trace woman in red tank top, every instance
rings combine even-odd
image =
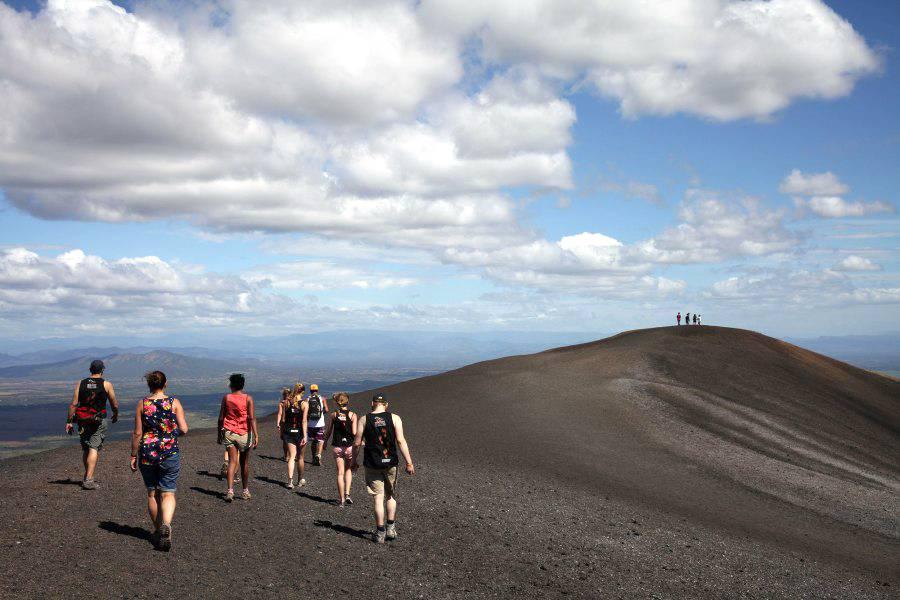
[[[249,451],[256,448],[258,444],[257,424],[254,411],[253,397],[244,392],[245,378],[240,374],[232,374],[230,378],[231,393],[224,396],[221,405],[219,419],[219,442],[224,444],[229,457],[227,476],[228,489],[225,498],[228,503],[235,497],[233,488],[235,472],[239,462],[241,469],[241,479],[243,486],[242,496],[246,501],[252,497],[249,491]]]

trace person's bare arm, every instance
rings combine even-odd
[[[142,422],[141,417],[143,400],[139,400],[137,404],[135,414],[135,422],[132,437],[132,441],[130,461],[130,467],[132,471],[137,471],[137,455],[142,436]]]
[[[177,425],[181,435],[187,434],[189,429],[188,426],[183,408],[179,400],[175,399],[173,402],[173,411],[176,417]]]
[[[365,426],[365,415],[358,421],[354,438],[351,465],[351,469],[355,469],[358,468],[358,455],[363,442],[363,434]]]
[[[276,427],[280,432],[282,425],[282,421],[284,416],[285,408],[285,404],[283,400],[279,401],[278,410],[276,421]]]
[[[353,436],[355,437],[357,433],[358,425],[358,419],[357,415],[353,412],[349,414],[351,421],[351,431]]]
[[[218,418],[218,424],[217,431],[218,429],[217,442],[219,444],[223,444],[223,438],[224,418],[226,397],[224,395],[220,406],[220,412]]]
[[[119,411],[118,404],[115,393],[114,387],[112,383],[108,381],[104,381],[104,385],[113,414],[111,419],[112,423],[116,423],[118,419],[118,415]]]
[[[257,428],[257,421],[255,415],[253,396],[248,395],[247,404],[248,426],[248,431],[252,431],[253,440],[252,447],[254,449],[258,446],[259,440]]]
[[[324,438],[325,438],[323,442],[322,449],[326,449],[334,427],[334,422],[337,414],[331,414]]]
[[[392,415],[396,438],[397,445],[406,462],[406,472],[411,475],[416,474],[408,444],[405,438],[403,427],[402,420],[397,414]]]
[[[306,445],[308,442],[308,401],[304,400],[301,403],[302,410],[302,414],[301,418],[302,426],[303,437],[302,441],[301,446]]]
[[[73,398],[68,408],[67,420],[65,429],[67,433],[71,433],[74,427],[73,422],[74,415],[78,405],[80,382],[76,384],[74,393]]]

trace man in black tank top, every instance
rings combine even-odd
[[[399,458],[398,453],[402,455],[406,463],[406,473],[413,475],[415,470],[409,448],[404,435],[402,420],[399,416],[388,412],[388,404],[384,395],[378,394],[372,399],[372,411],[360,420],[355,438],[351,468],[358,469],[358,455],[363,444],[365,475],[368,493],[373,497],[376,523],[375,543],[384,543],[385,539],[394,540],[397,536],[395,521],[397,507],[396,490]]]
[[[113,385],[109,381],[103,380],[104,363],[100,360],[93,360],[90,366],[91,376],[80,381],[76,386],[73,399],[69,406],[66,427],[67,433],[71,435],[77,426],[83,453],[84,477],[81,488],[88,490],[96,489],[94,474],[99,454],[107,431],[106,406],[108,402],[112,410],[112,423],[118,420],[118,406]]]

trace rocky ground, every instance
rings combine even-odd
[[[0,576],[0,598],[91,598],[247,597],[524,598],[897,598],[900,558],[891,467],[879,467],[881,505],[856,526],[847,518],[808,507],[820,504],[788,501],[784,490],[760,491],[759,484],[737,483],[728,461],[700,464],[696,450],[677,452],[655,440],[656,432],[613,439],[623,413],[604,413],[606,426],[595,426],[596,415],[579,414],[564,403],[546,414],[521,399],[544,380],[558,357],[539,355],[523,372],[514,360],[392,387],[387,391],[406,423],[419,473],[400,479],[399,539],[382,547],[371,543],[373,521],[361,476],[354,485],[352,508],[336,507],[333,461],[307,469],[309,484],[298,493],[284,488],[285,468],[271,418],[264,420],[262,445],[253,456],[252,501],[223,502],[224,483],[216,477],[222,454],[212,431],[193,431],[185,438],[172,552],[165,554],[151,549],[141,476],[129,472],[127,445],[115,441],[102,451],[97,491],[81,491],[78,445],[0,462]],[[846,485],[847,505],[857,506],[860,491]],[[874,466],[858,464],[859,470],[875,478]],[[718,451],[698,437],[695,446]],[[427,389],[446,389],[426,400]],[[365,406],[361,396],[353,398],[356,409]],[[489,391],[504,389],[504,401]],[[878,487],[866,479],[861,488]]]

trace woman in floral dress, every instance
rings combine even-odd
[[[182,459],[177,438],[189,430],[180,400],[165,395],[166,375],[159,371],[153,371],[145,376],[151,393],[139,402],[136,409],[135,426],[132,438],[131,465],[132,472],[140,469],[148,494],[148,512],[155,529],[150,541],[158,550],[169,551],[172,541],[172,521],[176,505],[175,494]]]

